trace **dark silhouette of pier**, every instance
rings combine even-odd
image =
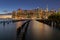
[[[17,22],[22,21],[28,21],[26,19],[24,20],[8,20],[0,21],[0,24],[3,24],[4,27],[6,23],[8,24]]]
[[[0,21],[0,25],[2,23],[4,27],[7,22],[7,24],[12,23],[13,23],[21,21],[26,21],[26,22],[22,24],[22,26],[17,29],[17,40],[25,40],[25,37],[27,33],[27,30],[29,26],[29,22],[33,20],[28,20],[30,19],[26,20],[10,20],[4,21]],[[39,19],[34,20],[48,25],[51,27],[55,27],[59,29],[60,29],[60,21],[53,20],[43,19],[41,19],[37,20]]]
[[[44,19],[46,20],[36,20],[40,22],[41,22],[50,26],[55,27],[59,29],[60,29],[60,21],[54,20]]]
[[[26,35],[27,33],[30,22],[31,21],[33,20],[28,20],[23,24],[22,25],[22,26],[17,29],[17,40],[25,40]],[[42,20],[38,19],[40,20],[34,20],[40,22],[41,22],[41,23],[49,25],[51,27],[55,27],[59,29],[60,29],[60,22],[52,20],[44,19],[45,20],[40,19]],[[28,38],[27,37],[27,39],[28,39]]]
[[[24,40],[26,35],[29,24],[30,20],[29,20],[22,25],[22,26],[17,29],[17,40]],[[21,33],[23,30],[24,32],[21,34]],[[19,36],[20,36],[20,37],[19,38]],[[21,36],[22,36],[22,37],[21,38]]]
[[[48,25],[51,26],[58,28],[60,28],[60,21],[53,20],[45,19],[36,19],[36,21],[38,21]],[[5,27],[6,22],[8,25],[9,23],[13,23],[21,21],[26,21],[31,19],[24,19],[22,20],[12,20],[0,21],[0,25],[2,23]]]

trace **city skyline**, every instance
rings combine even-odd
[[[20,8],[24,10],[27,9],[25,10],[33,9],[37,8],[37,7],[45,9],[47,6],[48,5],[49,10],[53,9],[58,10],[60,7],[59,3],[60,1],[60,0],[0,0],[0,14],[4,14],[5,13],[4,10],[6,10],[8,12],[13,12],[11,11],[16,10]]]

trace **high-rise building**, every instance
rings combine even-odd
[[[44,10],[41,8],[34,9],[30,10],[25,10],[19,9],[15,12],[13,12],[12,16],[13,14],[13,18],[15,16],[18,18],[34,18],[47,19],[48,17],[48,16],[55,13],[55,10],[50,10],[49,12],[48,7],[48,6],[47,4],[46,10]],[[16,16],[16,15],[17,15],[18,16]]]
[[[48,9],[48,4],[46,7],[46,12],[50,11]]]

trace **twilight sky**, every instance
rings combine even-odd
[[[59,7],[60,9],[60,0],[0,0],[0,14],[6,13],[2,11],[7,10],[8,12],[12,12],[11,11],[19,9],[19,8],[24,9],[33,9],[39,7],[45,9],[48,4],[49,11],[51,9],[56,9],[56,11]]]

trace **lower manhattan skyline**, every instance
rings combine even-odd
[[[60,0],[0,0],[0,40],[60,40]]]
[[[27,10],[34,9],[38,7],[41,8],[46,9],[46,8],[48,4],[48,8],[49,10],[53,9],[58,10],[60,8],[60,4],[59,6],[60,2],[59,4],[60,0],[0,0],[0,14],[4,14],[5,13],[4,10],[6,10],[8,12],[13,12],[11,11],[16,10],[20,8],[24,10],[26,9]]]

